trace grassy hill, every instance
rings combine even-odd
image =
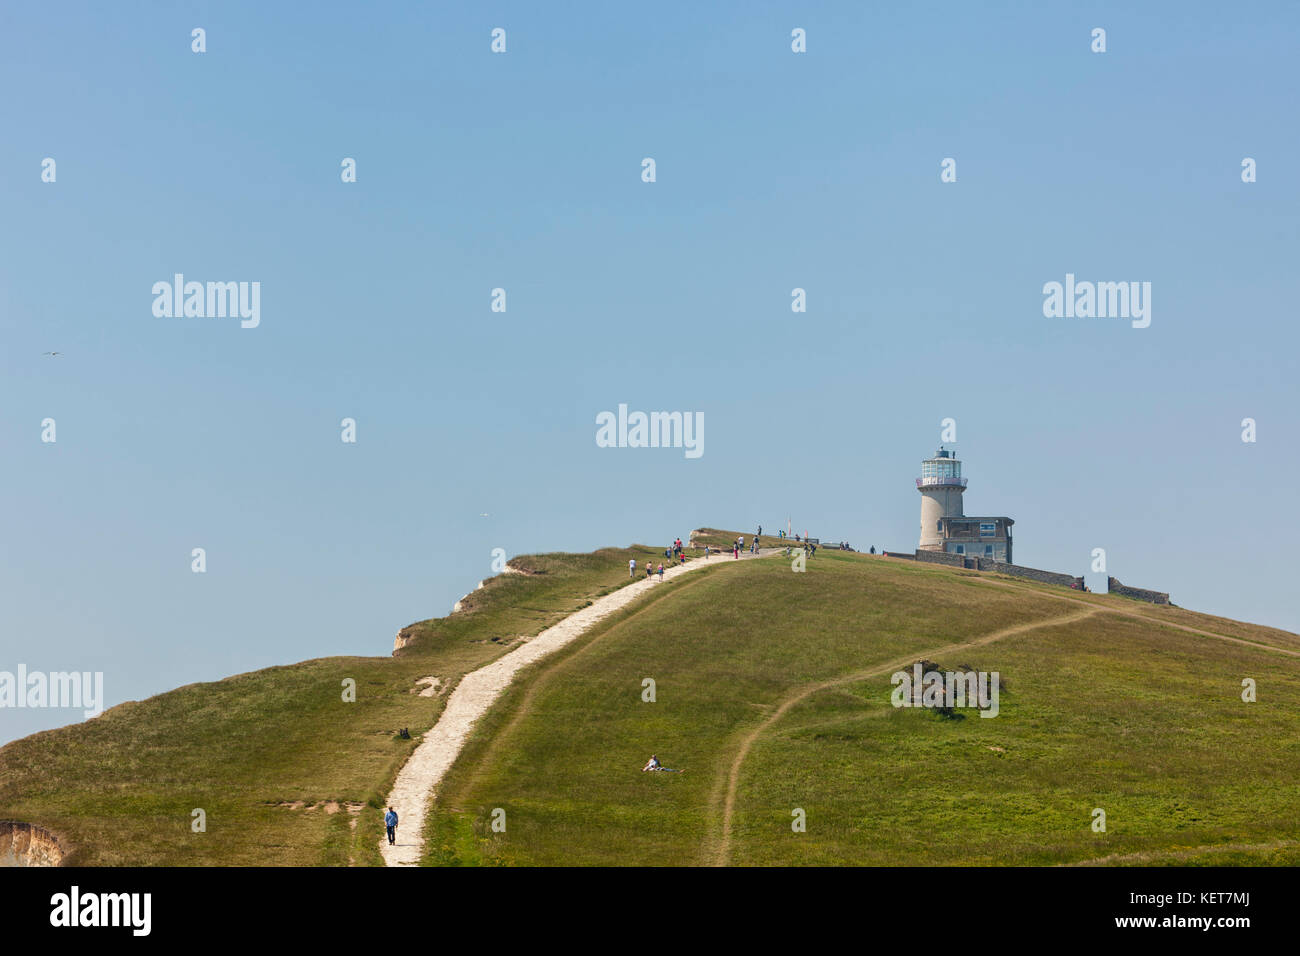
[[[1294,863],[1300,861],[1300,826],[1292,812],[1300,793],[1300,636],[1186,612],[945,568],[825,551],[800,576],[778,557],[682,581],[675,596],[595,632],[520,682],[482,727],[450,775],[431,814],[427,862],[435,864],[1055,864],[1110,857],[1112,862]],[[944,718],[931,711],[891,707],[889,674],[919,657],[1001,673],[1006,685],[998,718]],[[651,751],[683,775],[639,773]],[[497,806],[507,813],[507,833],[493,833],[486,821]],[[1259,681],[1259,701],[1241,701],[1243,677]],[[1106,833],[1091,830],[1094,807],[1107,813]],[[640,697],[645,677],[656,680],[656,702]],[[791,831],[796,809],[806,813],[806,833]]]
[[[527,671],[478,725],[430,810],[426,864],[663,864],[1300,862],[1300,773],[1300,635],[1105,595],[1085,594],[987,574],[822,549],[800,575],[781,557],[715,563],[652,592]],[[377,864],[381,800],[459,677],[627,581],[627,558],[653,558],[653,548],[515,558],[516,573],[492,578],[453,615],[406,628],[407,645],[392,657],[321,659],[183,688],[0,748],[0,817],[45,825],[74,848],[69,862],[92,864]],[[999,672],[1004,684],[997,718],[893,708],[889,674],[919,658]],[[652,751],[685,774],[642,774],[639,769]],[[725,545],[736,533],[710,529],[696,541]],[[191,809],[207,812],[207,833],[191,833]],[[1258,681],[1258,702],[1240,700],[1245,677]],[[419,696],[421,677],[441,679],[436,696]],[[506,833],[491,832],[492,809],[506,810]],[[343,679],[356,680],[357,703],[341,701]],[[1091,830],[1094,807],[1107,814],[1106,833]],[[790,829],[795,809],[806,813],[806,833]],[[642,700],[644,679],[655,680],[655,702]]]
[[[510,566],[529,573],[494,576],[462,602],[462,612],[403,629],[411,642],[394,656],[324,658],[193,685],[110,709],[94,720],[32,735],[0,748],[0,820],[22,820],[55,831],[72,850],[65,862],[86,865],[316,865],[379,864],[380,806],[403,762],[441,711],[448,690],[465,673],[507,652],[523,636],[532,636],[596,598],[628,583],[627,559],[643,560],[661,551],[637,546],[585,554],[548,554],[512,559]],[[421,677],[440,678],[437,696],[419,697]],[[207,832],[192,833],[192,809],[205,810]],[[343,680],[356,681],[356,703],[343,703]],[[402,727],[410,728],[411,741],[398,736]]]

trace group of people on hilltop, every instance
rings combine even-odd
[[[678,536],[670,546],[664,549],[664,559],[670,564],[685,564],[686,559],[682,540]],[[762,526],[759,525],[749,544],[748,553],[756,555],[760,552],[761,544]],[[816,553],[817,546],[803,536],[795,533],[794,542],[803,544],[804,553],[810,556]],[[735,560],[746,548],[745,536],[741,534],[733,541],[730,549]],[[629,577],[634,577],[636,572],[636,559],[629,559]],[[655,574],[656,570],[651,563],[647,563],[646,572],[648,578]],[[712,546],[704,545],[704,555],[707,560],[713,553]],[[840,542],[836,547],[840,550],[853,550],[847,542]],[[778,539],[788,540],[785,531],[778,531]],[[656,571],[662,579],[664,567],[662,562]],[[794,548],[787,547],[787,553],[793,552]]]
[[[675,563],[684,565],[686,560],[682,541],[679,537],[674,540],[672,545],[664,549],[664,559],[670,566]],[[657,573],[662,582],[665,569],[664,561],[661,561],[656,569],[652,561],[647,561],[645,568],[647,580],[651,578]],[[636,558],[631,558],[628,563],[629,571],[629,577],[635,577],[637,565]]]
[[[647,580],[651,579],[656,572],[652,561],[647,561],[645,568]],[[629,577],[634,577],[636,570],[636,559],[633,558],[629,560]],[[664,571],[664,564],[660,561],[657,572],[662,582]]]
[[[665,558],[671,563],[685,563],[684,547],[680,538],[676,538],[671,546],[667,547],[664,552]]]

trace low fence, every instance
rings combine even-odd
[[[1080,590],[1084,588],[1084,581],[1082,577],[1000,562],[980,557],[977,561],[978,570],[1000,573]]]
[[[914,554],[915,560],[948,566],[975,569],[1015,576],[1050,584],[1082,590],[1084,578],[1076,576],[1010,564],[983,557],[939,551],[918,550]]]
[[[1108,576],[1108,593],[1117,594],[1155,604],[1169,605],[1170,601],[1168,593],[1130,587],[1124,585],[1112,576]]]
[[[951,553],[943,551],[922,550],[918,549],[914,556],[916,560],[932,563],[942,564],[950,566],[965,567],[965,555]]]
[[[882,555],[894,558],[973,569],[1024,578],[1044,583],[1080,590],[1084,590],[1084,577],[1077,576],[1000,562],[989,558],[938,551],[917,549],[914,553],[905,553],[882,551]],[[1108,577],[1108,592],[1159,605],[1171,604],[1168,593],[1126,586],[1113,577]]]

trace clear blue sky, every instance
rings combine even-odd
[[[1110,573],[1198,610],[1300,630],[1294,482],[1297,476],[1297,25],[1295,4],[996,4],[734,3],[396,4],[4,4],[0,24],[0,670],[103,670],[108,704],[260,667],[333,654],[386,654],[399,627],[441,613],[490,571],[491,554],[666,542],[702,524],[775,530],[789,513],[797,529],[867,547],[913,548],[918,536],[918,463],[937,448],[941,418],[956,418],[970,514],[1012,515],[1019,563],[1082,574],[1094,547],[1106,548]],[[151,286],[179,271],[191,279],[261,281],[261,324],[153,317]],[[595,416],[618,407],[704,412],[706,453],[595,447]],[[1152,282],[1152,323],[1043,317],[1042,285],[1065,277]],[[80,718],[70,711],[0,710],[0,741]],[[491,28],[507,29],[507,54],[489,52]],[[358,420],[357,444],[340,442],[341,418]],[[958,182],[939,182],[942,158],[957,159]],[[193,547],[207,549],[207,574],[190,573]],[[358,183],[340,182],[342,158],[357,159]],[[808,313],[790,312],[792,288],[807,289]],[[191,28],[207,29],[207,53],[191,53]],[[492,288],[507,289],[507,313],[489,311]],[[790,52],[792,28],[807,30],[807,54]],[[1090,52],[1092,28],[1107,29],[1107,53]],[[43,418],[57,419],[57,444],[40,442]],[[1258,420],[1258,442],[1241,442],[1242,418]],[[1245,156],[1258,160],[1258,183],[1240,181]],[[641,182],[642,157],[657,160],[657,183]],[[57,183],[40,182],[43,158],[57,160]]]

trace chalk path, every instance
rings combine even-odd
[[[465,675],[453,690],[441,715],[400,771],[385,807],[392,806],[400,817],[396,844],[388,845],[386,834],[381,837],[381,850],[386,866],[418,865],[424,848],[423,830],[435,789],[460,753],[476,721],[481,718],[511,682],[517,672],[567,645],[604,619],[660,585],[657,573],[651,580],[640,578],[569,616],[498,659]],[[688,564],[665,568],[664,581],[736,559],[725,551],[710,559],[696,558]],[[783,548],[762,549],[758,555],[742,553],[742,560],[779,553]],[[638,563],[637,575],[644,575],[643,564]]]

